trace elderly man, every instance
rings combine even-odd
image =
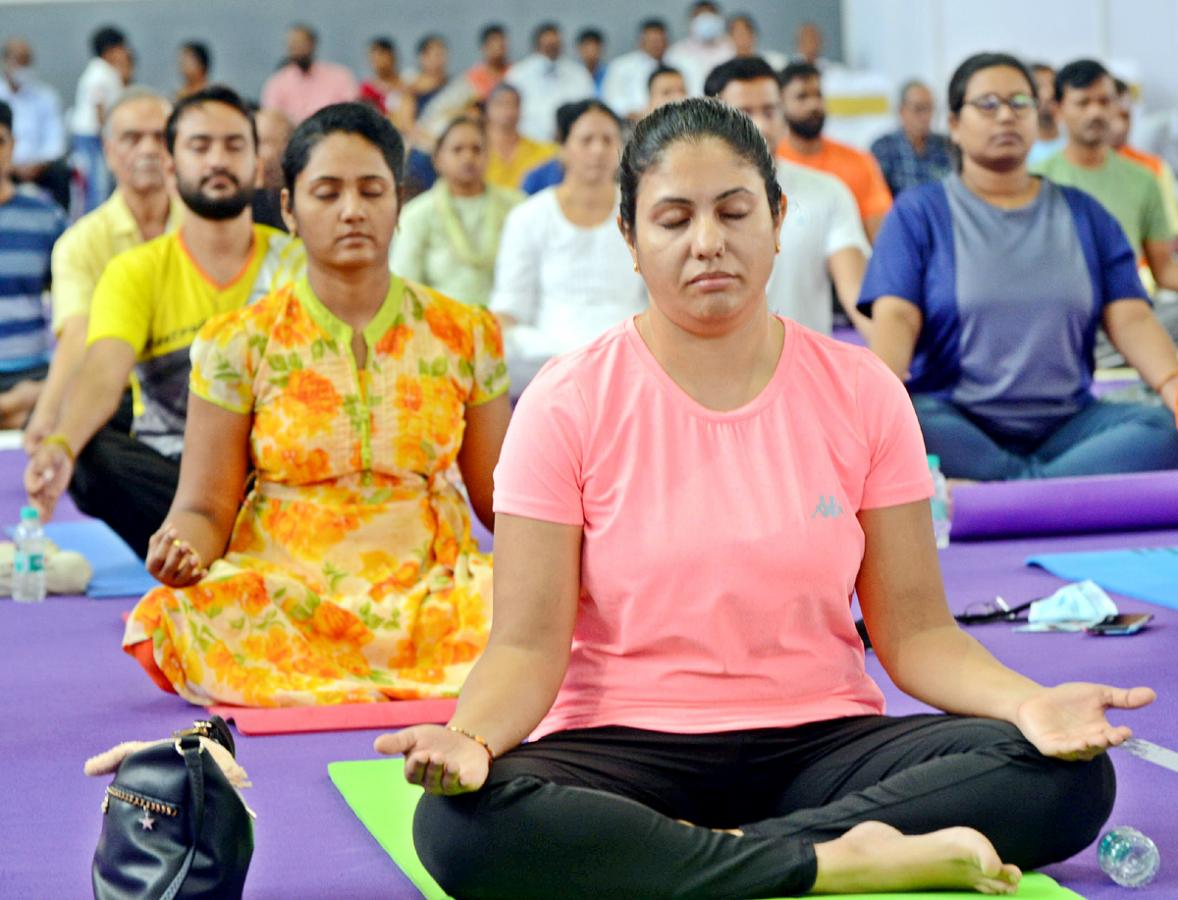
[[[84,354],[91,299],[106,265],[118,254],[177,226],[181,212],[181,202],[169,197],[165,170],[164,127],[172,105],[161,95],[143,88],[132,88],[109,109],[103,129],[105,161],[115,180],[116,190],[108,200],[67,229],[54,248],[52,258],[53,329],[57,342],[45,387],[25,430],[25,448],[31,454],[55,427],[62,403]],[[114,420],[126,432],[130,430],[131,407],[129,393]]]
[[[899,97],[899,109],[900,129],[879,138],[871,146],[871,151],[878,162],[893,196],[905,189],[923,183],[940,180],[952,170],[953,164],[950,142],[946,136],[932,132],[931,123],[934,110],[933,94],[926,84],[913,79],[902,87]]]

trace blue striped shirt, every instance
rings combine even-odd
[[[0,372],[20,371],[44,364],[49,360],[51,340],[47,310],[42,296],[50,281],[50,264],[52,247],[65,228],[66,218],[58,206],[39,198],[18,193],[0,207]]]

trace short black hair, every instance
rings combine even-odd
[[[506,30],[505,26],[499,23],[492,23],[484,26],[480,31],[478,44],[480,47],[485,44],[490,37],[495,36],[506,36]]]
[[[443,36],[438,33],[428,33],[420,38],[415,47],[415,53],[419,56],[426,51],[431,44],[435,43],[439,43],[444,47],[448,46]]]
[[[970,56],[959,65],[949,80],[947,98],[949,111],[955,115],[959,115],[963,109],[969,82],[975,74],[986,69],[999,67],[1015,69],[1021,73],[1027,82],[1030,94],[1034,98],[1036,83],[1034,77],[1025,64],[1018,58],[1006,53],[983,52]]]
[[[111,26],[106,26],[97,30],[91,37],[91,45],[94,57],[100,57],[110,50],[127,44],[126,35],[120,30]]]
[[[303,33],[314,46],[318,46],[319,37],[317,31],[311,26],[304,22],[296,22],[289,25],[287,31],[299,31]]]
[[[389,53],[395,56],[397,55],[397,48],[393,39],[387,36],[375,36],[369,42],[369,49],[378,49]]]
[[[560,34],[560,28],[558,24],[550,20],[540,22],[534,28],[531,36],[533,48],[538,45],[540,37],[551,31]]]
[[[744,12],[739,12],[729,16],[726,23],[728,30],[738,22],[742,22],[752,31],[754,35],[759,35],[759,28],[755,19],[750,13]]]
[[[683,79],[683,75],[680,69],[666,65],[660,65],[653,70],[648,78],[647,84],[648,92],[651,90],[656,79],[664,75],[677,75]]]
[[[282,168],[285,185],[293,202],[295,182],[306,167],[314,147],[325,138],[335,133],[354,134],[366,140],[380,151],[393,176],[395,186],[400,190],[403,183],[405,152],[404,143],[397,129],[383,116],[368,104],[353,101],[329,105],[321,109],[298,125],[292,134],[282,158]]]
[[[583,116],[590,112],[595,111],[603,112],[615,121],[620,130],[622,122],[614,111],[606,104],[596,99],[587,99],[561,105],[556,112],[556,135],[558,143],[565,144],[576,122]]]
[[[207,74],[210,70],[212,61],[211,54],[207,44],[194,40],[184,42],[181,46],[181,49],[190,53],[198,62],[201,66],[202,70]]]
[[[1132,93],[1132,87],[1126,82],[1119,78],[1115,78],[1114,82],[1116,93],[1118,97],[1123,97]]]
[[[709,9],[715,12],[719,12],[719,4],[713,0],[695,0],[690,7],[689,15],[693,15],[702,9]]]
[[[774,70],[761,56],[752,56],[748,57],[735,57],[713,68],[706,78],[703,92],[706,97],[717,97],[733,81],[751,81],[767,78],[780,85],[778,74]]]
[[[655,17],[651,17],[641,21],[638,28],[639,34],[648,30],[660,30],[667,33],[668,29],[665,20]]]
[[[1032,72],[1047,71],[1051,72],[1054,76],[1055,70],[1054,66],[1044,62],[1039,61],[1029,63],[1028,67]]]
[[[600,44],[605,44],[605,38],[603,32],[597,28],[590,27],[582,29],[578,32],[575,39],[575,43],[579,44],[585,41],[594,41]]]
[[[623,153],[619,176],[621,194],[620,217],[627,233],[632,237],[636,219],[636,199],[640,181],[649,169],[658,164],[669,147],[682,141],[698,144],[709,138],[721,140],[738,156],[754,167],[763,181],[771,214],[776,220],[782,195],[773,154],[761,133],[749,117],[734,107],[714,98],[690,98],[662,106],[639,121]]]
[[[783,89],[795,80],[814,78],[821,78],[821,72],[816,66],[808,62],[799,61],[787,64],[782,70],[779,77],[780,84]]]
[[[167,120],[165,128],[165,142],[169,154],[173,154],[178,128],[179,121],[188,110],[209,103],[217,103],[231,107],[241,114],[249,122],[249,131],[252,137],[255,151],[258,145],[258,137],[255,119],[251,107],[236,91],[224,85],[214,84],[206,87],[177,101]]]
[[[11,107],[7,102],[0,100],[0,128],[7,129],[11,134],[13,122],[13,113]]]
[[[1086,58],[1071,62],[1059,69],[1055,77],[1055,101],[1061,102],[1067,88],[1084,89],[1089,87],[1103,77],[1111,77],[1107,69],[1099,62],[1092,59]]]

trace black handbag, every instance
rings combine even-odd
[[[175,734],[172,742],[151,745],[128,756],[121,764],[103,800],[103,824],[92,867],[92,883],[96,900],[219,898],[240,898],[253,850],[253,827],[248,809],[213,757],[201,746],[201,736],[216,741],[234,755],[234,741],[225,722],[216,716]]]

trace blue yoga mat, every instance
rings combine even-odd
[[[1026,559],[1027,565],[1038,566],[1053,574],[1071,581],[1091,579],[1105,589],[1172,609],[1178,609],[1178,546],[1090,552],[1075,552],[1035,555]]]
[[[60,549],[79,552],[87,559],[93,570],[93,575],[86,596],[97,599],[139,597],[160,584],[146,570],[143,563],[123,540],[104,522],[97,519],[71,522],[50,523],[45,526],[45,533]],[[12,527],[8,531],[11,538]]]

